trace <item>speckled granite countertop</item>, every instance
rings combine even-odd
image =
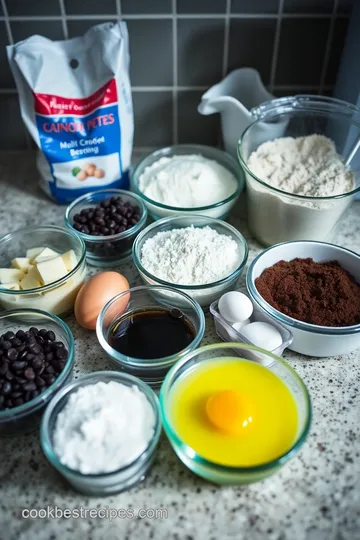
[[[246,487],[217,487],[198,478],[185,468],[170,448],[164,435],[161,440],[156,460],[145,482],[130,491],[108,498],[88,498],[72,491],[49,465],[42,454],[37,433],[0,440],[0,540],[50,539],[125,540],[163,540],[226,540],[232,538],[239,540],[360,540],[360,350],[346,356],[327,359],[313,359],[286,352],[285,357],[303,379],[312,396],[314,417],[310,436],[300,453],[276,475],[263,482]],[[63,224],[64,208],[51,203],[37,186],[37,176],[32,153],[0,154],[0,234],[32,224]],[[168,519],[115,519],[111,522],[105,519],[25,519],[20,516],[24,508],[45,508],[51,504],[63,510],[76,508],[155,509],[163,507],[168,511]],[[94,335],[78,327],[72,315],[65,319],[74,334],[76,345],[76,378],[80,373],[111,368]],[[360,253],[360,202],[356,202],[335,232],[334,242]],[[250,248],[249,262],[261,248],[249,236],[240,204],[230,220],[248,239]],[[141,283],[132,264],[128,263],[116,269],[126,275],[132,286]],[[203,344],[217,341],[212,320],[207,314],[207,329]]]

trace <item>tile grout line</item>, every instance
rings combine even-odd
[[[334,34],[335,22],[339,0],[333,0],[333,7],[332,16],[330,22],[327,41],[325,51],[322,68],[319,87],[319,94],[323,93],[325,85],[325,81],[328,67],[330,58],[330,52],[332,44],[333,36]]]
[[[175,86],[132,86],[131,89],[134,92],[172,92]],[[319,86],[305,85],[274,85],[275,90],[289,91],[296,90],[319,90]],[[205,91],[210,87],[206,86],[177,86],[177,90],[182,92],[201,91]],[[16,88],[0,88],[0,95],[8,94],[11,95],[17,94]],[[324,85],[323,90],[333,90],[333,85]]]
[[[282,22],[283,10],[284,4],[284,0],[279,0],[276,28],[275,33],[273,53],[270,76],[270,86],[269,84],[270,93],[273,94],[274,90],[277,65],[279,50],[280,39]]]
[[[31,21],[57,21],[61,20],[61,15],[47,16],[48,15],[26,16],[4,16],[0,16],[0,21],[6,21],[7,18],[10,21],[24,22]],[[71,15],[66,15],[66,20],[71,21],[105,20],[116,19],[118,13],[114,13],[93,15],[95,14]],[[333,13],[282,13],[282,19],[332,19]],[[167,14],[122,14],[124,19],[133,20],[142,20],[173,19],[172,13]],[[228,17],[231,19],[266,19],[273,20],[278,18],[278,13],[271,14],[267,13],[261,14],[238,14],[230,13]],[[176,14],[177,19],[225,19],[227,15],[223,13],[216,14],[204,13],[202,14]],[[350,14],[344,13],[337,13],[336,17],[340,19],[348,19]]]
[[[69,36],[68,31],[68,27],[66,17],[66,13],[64,0],[59,0],[61,16],[62,23],[64,36],[65,39],[68,39]]]
[[[121,19],[122,10],[121,7],[121,0],[115,0],[116,2],[116,12],[119,19]]]
[[[172,0],[172,35],[173,57],[173,77],[172,100],[172,118],[173,122],[172,131],[173,144],[178,144],[178,65],[177,48],[178,44],[177,27],[177,0]]]
[[[172,86],[132,86],[131,89],[134,92],[171,92],[175,88]],[[320,86],[312,85],[274,85],[274,89],[283,91],[290,90],[318,90]],[[194,92],[205,91],[210,87],[206,86],[177,86],[176,90],[183,92]],[[8,94],[10,95],[17,94],[16,88],[0,88],[0,94]],[[324,90],[333,90],[333,85],[324,85]]]
[[[231,0],[226,0],[225,26],[224,29],[224,40],[223,59],[223,63],[222,74],[223,78],[225,77],[228,69],[229,44],[230,28],[230,22],[231,4]]]
[[[4,20],[7,32],[9,44],[12,45],[14,42],[8,12],[6,2],[5,0],[1,0],[1,5],[4,15],[1,20]]]

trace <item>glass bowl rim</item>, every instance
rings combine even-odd
[[[68,475],[72,475],[78,478],[91,479],[109,478],[116,474],[124,472],[136,465],[141,465],[155,450],[161,433],[162,427],[160,405],[157,395],[151,387],[140,379],[132,375],[123,372],[102,370],[82,375],[78,378],[67,384],[56,393],[47,406],[41,420],[40,429],[40,445],[45,455],[52,465],[63,474]],[[54,412],[55,407],[62,398],[77,390],[82,386],[87,386],[93,380],[100,382],[103,376],[110,377],[109,381],[114,380],[120,383],[124,380],[132,382],[131,386],[135,386],[140,389],[150,402],[155,412],[155,421],[154,433],[147,446],[143,452],[132,461],[126,465],[110,472],[91,474],[84,474],[63,464],[53,450],[53,444],[49,432],[49,422]]]
[[[3,318],[24,314],[29,315],[35,314],[43,317],[44,315],[48,318],[51,319],[61,327],[66,336],[68,351],[69,354],[64,367],[57,379],[42,393],[34,399],[31,400],[23,404],[4,411],[0,411],[0,423],[7,420],[11,421],[14,415],[23,414],[27,412],[32,413],[31,409],[42,403],[44,399],[51,395],[53,391],[53,386],[57,383],[61,382],[68,375],[69,369],[74,364],[75,348],[75,341],[68,325],[61,319],[57,316],[51,313],[42,310],[36,309],[19,308],[14,310],[7,310],[0,313],[0,323]]]
[[[68,228],[51,225],[40,226],[35,226],[25,227],[12,232],[8,233],[0,238],[0,251],[2,242],[6,241],[14,235],[20,233],[32,231],[36,232],[39,231],[60,232],[70,236],[80,243],[81,249],[81,256],[75,268],[59,279],[53,282],[37,288],[18,290],[12,290],[4,288],[0,286],[0,293],[3,294],[24,295],[37,293],[37,294],[54,289],[66,282],[71,277],[77,273],[85,260],[86,254],[86,249],[85,244],[81,237]]]
[[[249,131],[255,124],[264,120],[264,118],[256,118],[244,131],[240,137],[237,144],[237,155],[240,163],[245,172],[251,176],[254,180],[269,190],[283,196],[296,200],[301,200],[310,202],[339,200],[354,195],[360,191],[360,184],[352,190],[348,192],[336,195],[316,197],[301,195],[299,195],[285,191],[270,185],[262,180],[251,171],[242,155],[242,148],[244,139]],[[341,115],[341,112],[331,111],[313,110],[305,107],[294,109],[293,113],[300,112],[305,113],[305,112],[318,114],[324,116],[329,115],[327,114]],[[292,111],[277,112],[269,113],[269,117],[280,117],[285,114],[287,114]],[[357,125],[360,131],[360,123],[354,120],[349,121],[349,123]],[[312,96],[316,98],[320,96]],[[281,99],[288,99],[286,98],[278,98]]]
[[[198,302],[185,293],[172,287],[167,287],[160,285],[140,285],[124,291],[108,301],[102,309],[97,319],[96,328],[96,332],[99,343],[105,352],[116,362],[126,364],[132,367],[140,367],[144,369],[156,367],[165,367],[180,358],[192,350],[197,348],[203,337],[205,330],[205,317],[202,309]],[[128,294],[132,294],[138,291],[150,291],[158,289],[174,293],[186,299],[191,305],[195,312],[199,322],[199,329],[194,338],[188,346],[180,351],[168,356],[155,359],[144,359],[126,356],[110,346],[106,340],[103,333],[102,324],[107,311],[110,306],[120,298]]]
[[[259,307],[271,316],[283,324],[290,326],[299,330],[305,331],[316,334],[327,335],[348,335],[360,333],[360,324],[347,326],[337,327],[325,326],[317,325],[298,320],[280,312],[263,299],[256,287],[253,276],[254,267],[260,259],[262,255],[275,248],[292,244],[304,243],[322,245],[334,247],[337,250],[345,252],[357,258],[360,265],[360,255],[352,250],[345,248],[329,242],[323,242],[311,240],[297,240],[293,241],[287,241],[276,244],[265,249],[255,257],[249,266],[246,278],[246,287],[253,301],[255,301]]]
[[[130,237],[138,232],[143,226],[146,223],[148,215],[148,211],[145,204],[137,194],[124,189],[111,189],[107,189],[92,191],[81,196],[76,199],[66,208],[64,216],[65,225],[85,241],[90,242],[118,241]],[[76,230],[72,224],[69,217],[70,213],[76,206],[78,204],[99,194],[117,195],[120,196],[125,195],[136,200],[141,209],[142,213],[139,221],[130,228],[122,232],[111,235],[93,236],[95,235],[86,234]]]
[[[200,465],[211,468],[213,472],[224,473],[258,473],[266,471],[282,465],[292,457],[301,447],[305,441],[310,430],[312,418],[312,408],[310,394],[304,382],[294,369],[283,359],[276,355],[264,349],[243,343],[229,342],[224,342],[203,346],[190,353],[185,357],[178,361],[167,373],[160,389],[159,397],[162,420],[164,429],[172,443],[173,440],[176,446],[184,451],[190,450],[194,455],[191,459],[191,461]],[[171,379],[181,367],[195,356],[208,351],[210,352],[219,348],[231,349],[238,348],[255,351],[266,355],[278,362],[295,377],[300,386],[304,396],[307,408],[307,415],[304,427],[290,448],[275,459],[262,464],[250,466],[231,466],[218,464],[200,456],[192,447],[183,442],[172,427],[167,415],[167,403],[166,403],[170,388]]]
[[[217,281],[201,285],[188,285],[171,283],[155,276],[145,269],[140,261],[138,254],[138,246],[140,242],[148,232],[166,223],[177,220],[181,220],[189,216],[183,216],[179,215],[162,218],[147,226],[135,239],[132,249],[132,255],[134,264],[139,271],[144,274],[150,279],[161,285],[185,291],[199,291],[223,285],[229,282],[241,273],[247,262],[249,251],[248,245],[246,240],[242,233],[233,226],[226,222],[219,219],[197,214],[192,214],[191,218],[199,218],[208,221],[204,226],[209,226],[213,223],[217,224],[231,232],[236,236],[238,245],[241,244],[244,250],[243,257],[238,267],[229,275]],[[170,230],[176,228],[171,226]],[[225,232],[220,233],[225,235]],[[190,224],[185,227],[189,227]],[[194,225],[196,228],[198,225]]]
[[[131,184],[136,194],[148,203],[153,205],[161,209],[177,212],[181,212],[194,213],[202,211],[214,209],[224,205],[239,197],[245,186],[245,177],[244,172],[241,167],[233,157],[220,149],[206,145],[194,144],[176,144],[158,149],[148,154],[141,159],[134,168],[131,177]],[[173,206],[158,202],[146,196],[140,189],[138,183],[139,170],[145,161],[151,157],[166,157],[167,154],[172,154],[172,157],[176,155],[176,150],[198,151],[198,153],[210,151],[219,157],[212,159],[231,172],[228,166],[225,166],[224,161],[227,160],[238,170],[238,175],[232,173],[235,178],[237,186],[235,191],[228,197],[216,203],[198,207],[187,207]]]

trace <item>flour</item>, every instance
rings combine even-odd
[[[201,285],[215,282],[227,277],[237,269],[241,262],[241,254],[237,243],[228,235],[220,234],[215,230],[208,226],[202,228],[192,226],[184,228],[161,232],[150,238],[144,243],[141,253],[141,263],[145,269],[156,277],[173,284],[186,285]]]
[[[337,152],[332,140],[322,135],[313,134],[308,136],[295,138],[285,137],[266,142],[260,145],[257,150],[250,155],[248,162],[249,169],[259,178],[271,186],[292,194],[313,197],[322,197],[338,195],[351,191],[354,187],[353,173],[344,163],[341,157]]]
[[[288,137],[266,142],[259,146],[257,150],[250,155],[248,162],[249,169],[269,187],[255,180],[250,174],[246,172],[248,222],[251,233],[263,244],[270,245],[291,240],[310,240],[321,241],[328,239],[335,225],[351,202],[352,196],[345,196],[337,198],[324,198],[351,192],[355,186],[353,174],[345,165],[336,151],[334,143],[325,136],[313,134],[309,136],[296,138]],[[274,192],[271,187],[277,188],[285,193]],[[310,198],[300,199],[299,195]]]
[[[162,157],[146,168],[139,179],[139,189],[149,198],[157,202],[170,206],[188,208],[192,208],[206,206],[220,202],[231,196],[236,191],[237,182],[233,174],[216,161],[208,159],[200,155],[176,155],[172,157]]]
[[[101,382],[83,387],[71,394],[67,403],[57,416],[54,432],[54,450],[63,464],[84,474],[94,474],[112,472],[131,463],[145,451],[154,433],[155,417],[152,407],[144,394],[136,387],[129,387],[114,381],[106,383]]]

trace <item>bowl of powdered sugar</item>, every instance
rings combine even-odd
[[[244,174],[238,163],[229,155],[222,150],[202,145],[176,145],[155,151],[144,158],[133,171],[131,181],[133,191],[142,199],[150,214],[155,220],[164,217],[194,213],[216,218],[224,219],[229,213],[245,186]]]
[[[227,291],[234,288],[245,266],[248,255],[248,247],[246,241],[239,231],[230,225],[220,220],[198,215],[164,218],[148,226],[137,238],[133,246],[133,260],[144,282],[151,285],[164,285],[173,287],[186,293],[198,302],[204,308],[208,308],[210,304]]]
[[[355,193],[360,190],[359,168],[354,164],[360,160],[360,123],[355,119],[359,111],[347,103],[329,98],[312,96],[297,96],[274,100],[252,112],[256,120],[246,129],[238,144],[238,155],[246,177],[249,227],[253,235],[264,245],[270,245],[289,240],[312,240],[321,241],[329,238],[335,225],[351,202]],[[281,138],[277,128],[276,139],[271,139],[271,130],[263,127],[282,126]]]

